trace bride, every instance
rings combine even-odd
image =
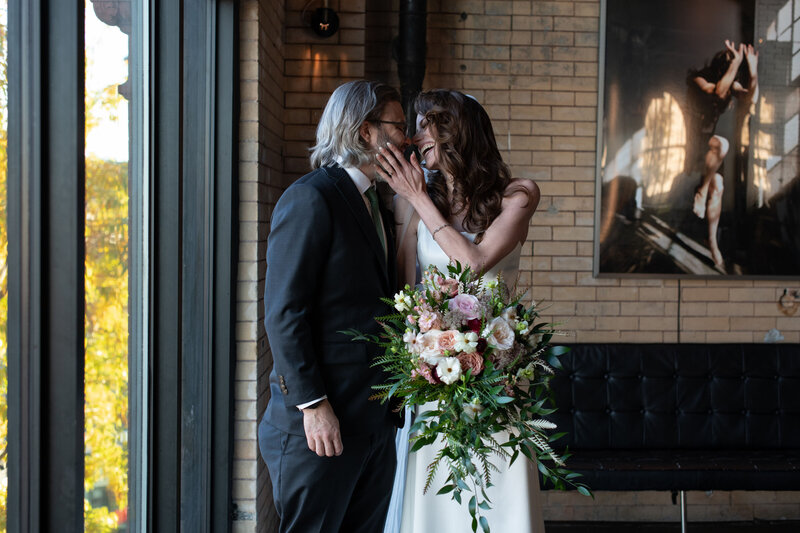
[[[398,232],[400,281],[413,286],[417,281],[417,264],[423,270],[432,263],[445,272],[448,263],[457,261],[492,279],[501,274],[511,288],[517,280],[521,250],[528,233],[528,225],[540,199],[539,189],[532,180],[510,178],[510,170],[501,159],[488,113],[474,99],[457,91],[434,90],[420,94],[415,103],[418,131],[414,138],[429,173],[428,184],[416,155],[407,162],[395,146],[381,148],[378,158],[384,170],[378,171],[398,195],[395,217],[402,224]],[[471,531],[471,519],[467,508],[450,499],[450,495],[435,495],[446,474],[436,477],[427,494],[423,494],[428,465],[433,461],[436,451],[432,445],[408,455],[408,416],[406,432],[398,438],[398,472],[385,532],[443,533]],[[493,508],[485,514],[494,531],[544,532],[539,499],[539,481],[535,464],[521,456],[511,467],[499,456],[493,462],[501,471],[493,476],[493,486],[486,491]]]

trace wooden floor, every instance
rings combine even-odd
[[[616,522],[545,522],[545,529],[547,533],[674,533],[681,531],[680,522],[670,523],[638,523]],[[687,531],[692,533],[800,533],[800,521],[790,521],[724,522],[720,523],[700,522],[688,523]]]

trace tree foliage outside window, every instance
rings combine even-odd
[[[7,465],[8,421],[7,326],[8,322],[8,254],[7,211],[7,48],[7,1],[0,0],[0,532],[5,532],[7,528],[7,506],[8,486]]]
[[[127,521],[128,469],[128,277],[129,273],[128,178],[128,162],[107,160],[93,154],[87,142],[85,210],[85,399],[85,531],[92,533],[114,533]],[[128,124],[127,105],[114,84],[93,90],[88,82],[85,96],[86,114],[86,139],[90,139],[92,130],[109,121]],[[102,59],[95,60],[87,48],[86,66],[88,80],[91,69],[103,69]],[[106,27],[106,31],[119,32],[117,28]],[[89,7],[87,16],[95,16]]]

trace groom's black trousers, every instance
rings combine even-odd
[[[391,495],[396,462],[394,428],[388,426],[376,433],[343,437],[343,454],[337,457],[320,457],[309,449],[305,436],[284,433],[263,420],[259,423],[258,438],[261,453],[267,465],[272,482],[274,502],[280,518],[279,533],[382,533]]]

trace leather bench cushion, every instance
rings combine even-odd
[[[581,481],[586,483],[594,490],[800,490],[800,449],[779,451],[729,450],[718,452],[683,450],[635,450],[606,451],[586,450],[573,451],[567,462],[568,468],[582,474]]]
[[[644,449],[712,449],[719,450],[800,449],[800,344],[755,345],[703,344],[595,344],[571,346],[571,351],[561,357],[563,367],[550,382],[558,411],[549,417],[566,436],[556,442],[556,446],[583,450]]]

